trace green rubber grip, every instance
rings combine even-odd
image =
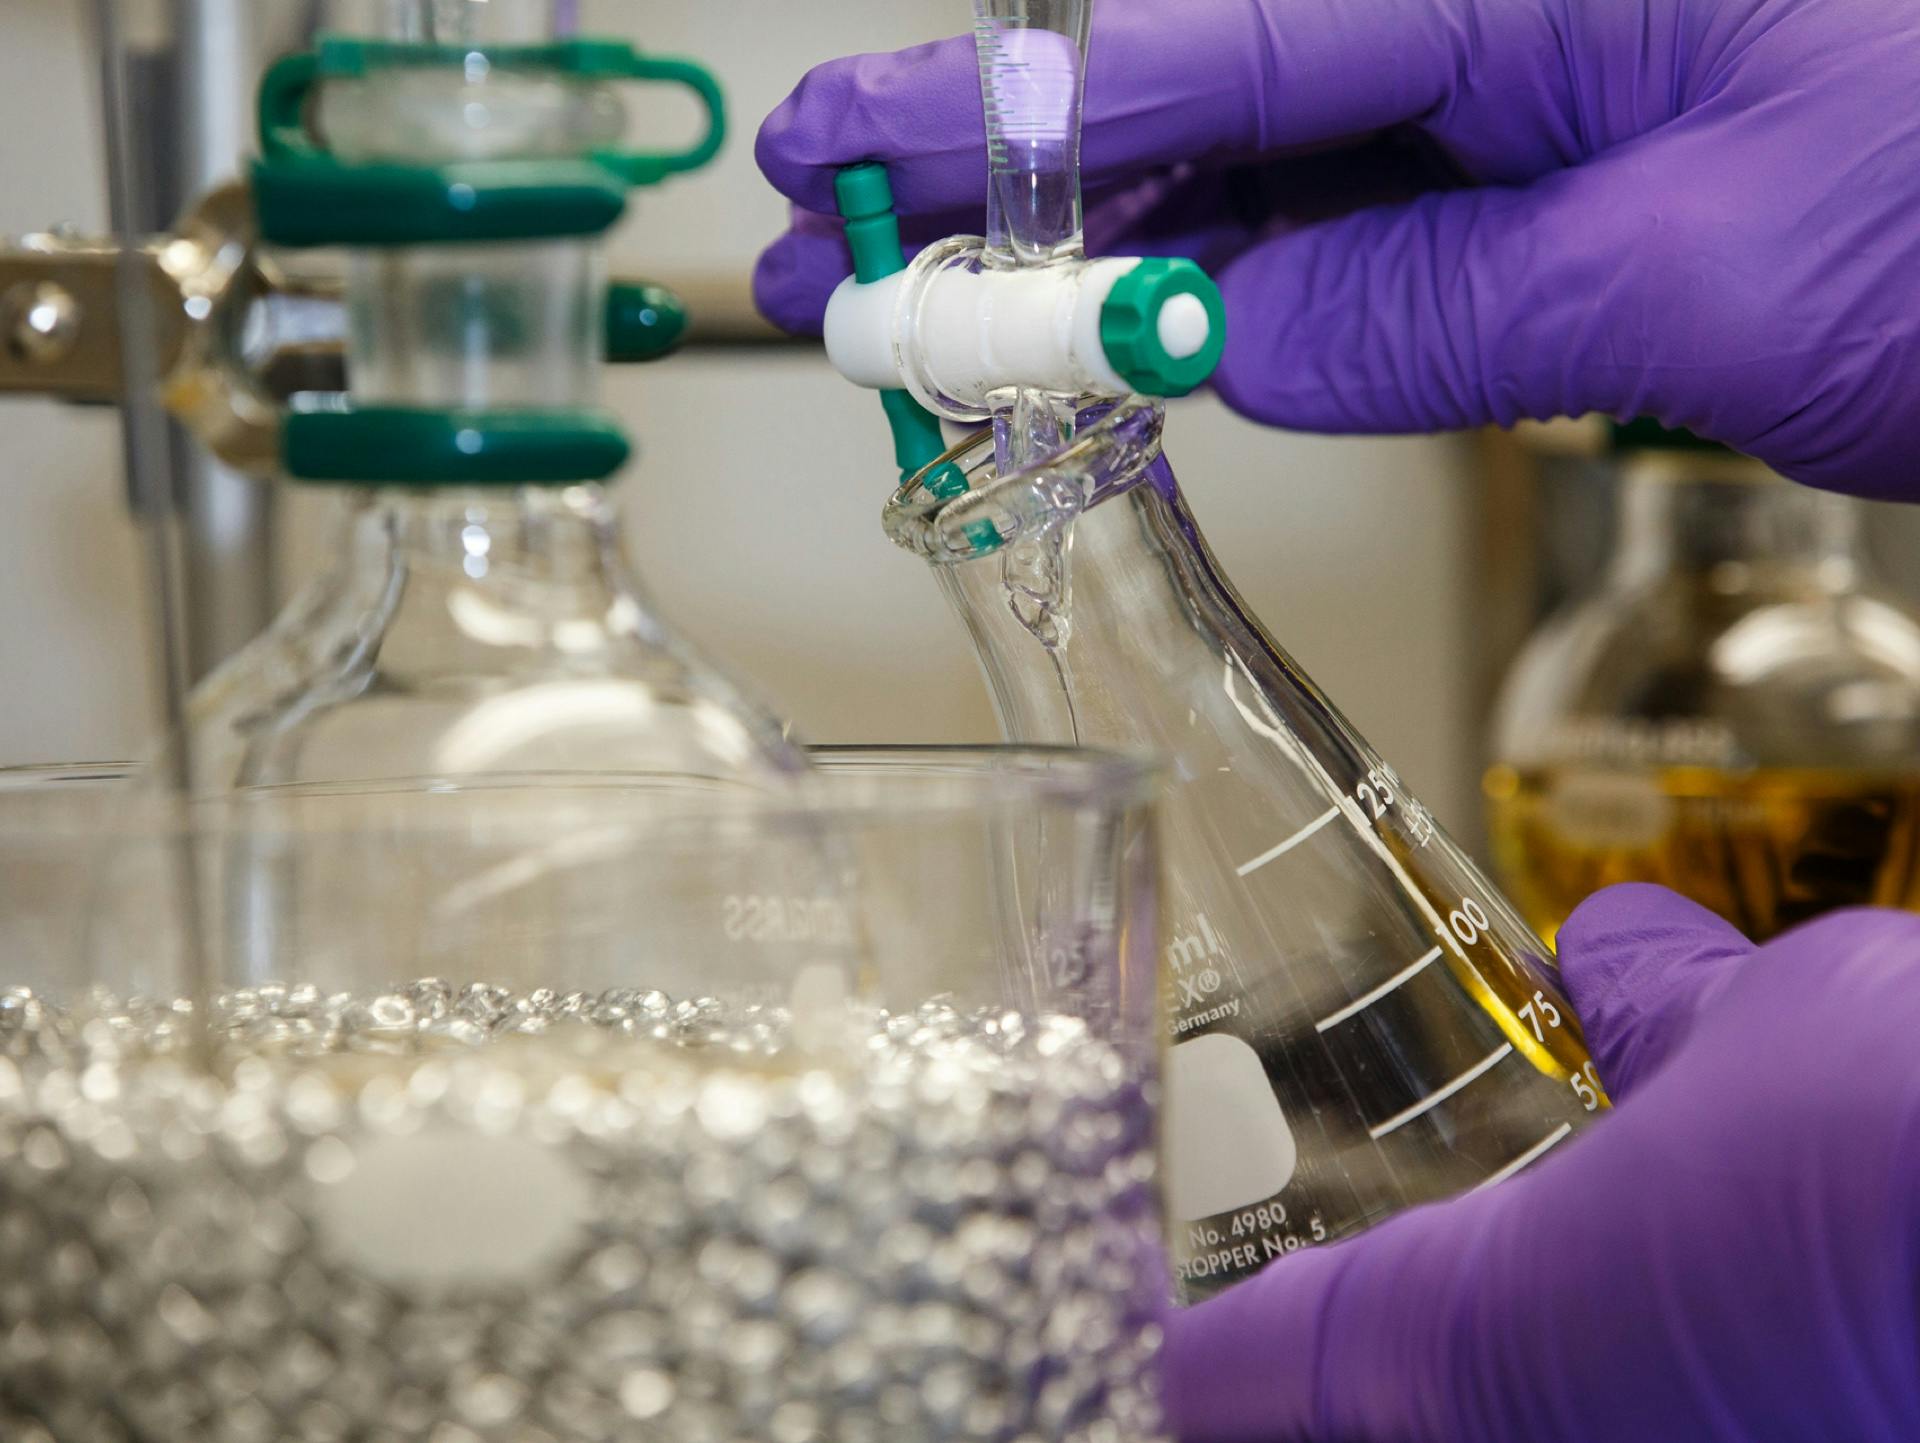
[[[282,441],[285,472],[298,481],[385,486],[533,486],[577,484],[604,480],[620,469],[630,457],[631,445],[614,417],[593,411],[444,411],[390,407],[295,413],[285,419]]]
[[[595,161],[548,160],[423,167],[394,164],[344,165],[324,155],[302,160],[256,163],[251,186],[261,237],[269,244],[290,248],[342,246],[384,247],[587,237],[603,233],[619,221],[627,208],[628,186],[623,178]]]

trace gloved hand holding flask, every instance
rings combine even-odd
[[[1618,1106],[1590,1137],[1502,1187],[1404,1215],[1347,1244],[1301,1253],[1172,1321],[1167,1369],[1169,1403],[1183,1443],[1419,1440],[1423,1443],[1799,1443],[1907,1443],[1920,1436],[1920,1030],[1920,918],[1889,912],[1839,913],[1757,949],[1716,916],[1657,887],[1631,884],[1598,895],[1561,932],[1561,968]]]
[[[1084,147],[1092,250],[1195,257],[1223,278],[1232,324],[1217,387],[1238,410],[1273,425],[1337,432],[1411,432],[1593,412],[1654,417],[1734,446],[1803,481],[1874,497],[1920,496],[1909,436],[1920,410],[1920,103],[1920,7],[1894,0],[1100,0],[1089,59]],[[888,163],[911,239],[979,230],[982,124],[974,43],[965,37],[909,51],[833,62],[813,72],[763,128],[757,154],[769,178],[797,204],[795,228],[762,258],[757,291],[766,314],[795,331],[817,331],[828,295],[851,268],[832,215],[834,172],[866,158]]]

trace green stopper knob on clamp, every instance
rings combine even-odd
[[[1159,398],[1179,398],[1190,394],[1212,377],[1225,352],[1226,311],[1219,287],[1196,263],[1185,259],[1143,259],[1115,284],[1101,311],[1100,333],[1103,349],[1113,370],[1139,394]]]

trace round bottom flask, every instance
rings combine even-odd
[[[1623,459],[1619,539],[1599,584],[1548,620],[1516,661],[1498,705],[1495,758],[1485,786],[1500,868],[1530,921],[1550,936],[1586,895],[1613,882],[1654,881],[1684,892],[1760,941],[1825,912],[1848,906],[1920,907],[1920,620],[1874,578],[1863,544],[1864,503],[1792,486],[1757,463],[1716,450],[1638,449]]]

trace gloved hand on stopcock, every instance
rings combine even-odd
[[[1920,497],[1920,156],[1920,6],[1898,0],[1097,0],[1084,143],[1093,251],[1191,256],[1221,276],[1230,309],[1229,346],[1216,383],[1227,402],[1254,419],[1304,430],[1407,433],[1593,412],[1656,418],[1729,444],[1815,485],[1880,497]],[[852,267],[833,214],[833,172],[861,159],[888,162],[911,241],[981,229],[985,136],[972,39],[963,37],[908,51],[836,61],[814,71],[763,127],[757,154],[770,180],[796,202],[795,227],[762,257],[756,288],[763,311],[788,330],[817,333],[828,295]]]
[[[1757,949],[1723,920],[1666,890],[1636,883],[1599,894],[1561,929],[1561,967],[1617,1106],[1588,1136],[1502,1186],[1400,1216],[1349,1242],[1296,1254],[1171,1322],[1166,1368],[1169,1409],[1182,1443],[1811,1443],[1913,1443],[1920,1421],[1920,917],[1891,912],[1838,913]]]

